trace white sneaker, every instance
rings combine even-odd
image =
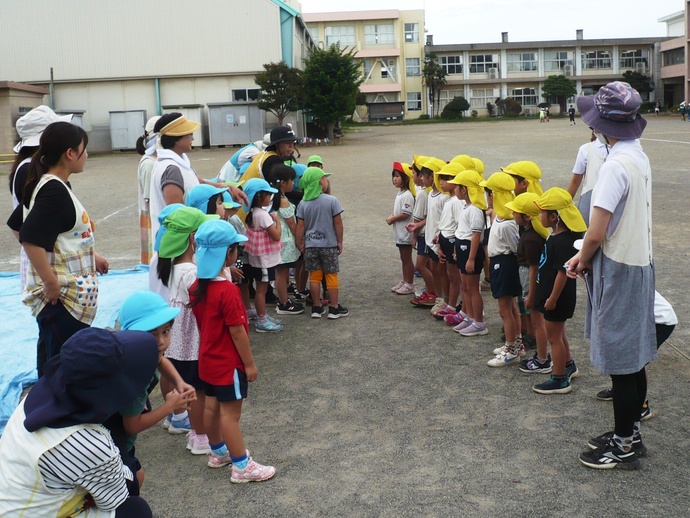
[[[413,284],[403,283],[404,284],[395,291],[396,294],[405,295],[414,294],[415,292],[415,288]]]
[[[523,344],[520,344],[518,351],[519,356],[522,357],[526,356],[526,352],[525,348]],[[497,355],[502,353],[505,352],[505,344],[504,346],[497,348],[493,349],[493,354]]]
[[[497,355],[492,359],[487,362],[487,365],[491,367],[503,367],[512,364],[518,364],[520,357],[518,354],[513,354],[507,351],[503,351],[503,352]]]
[[[405,285],[405,282],[401,280],[398,284],[392,287],[391,288],[391,292],[392,292],[396,293],[398,289]]]

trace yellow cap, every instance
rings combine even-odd
[[[485,169],[484,163],[479,158],[473,157],[472,158],[472,159],[474,163],[474,170],[476,170],[479,174],[483,176]]]
[[[531,225],[538,234],[545,239],[549,237],[550,231],[542,225],[539,219],[540,211],[535,202],[540,197],[534,193],[525,192],[515,197],[514,200],[505,204],[505,208],[517,213],[532,216]]]
[[[513,219],[513,211],[508,209],[504,206],[515,198],[514,192],[515,184],[513,177],[506,173],[502,172],[495,172],[487,180],[480,182],[480,186],[490,189],[493,193],[493,211],[502,219]]]
[[[437,190],[444,192],[441,186],[440,182],[439,177],[443,175],[446,176],[451,176],[455,177],[457,174],[465,169],[460,163],[450,163],[446,164],[438,171],[434,173],[434,183]]]
[[[446,162],[440,159],[434,157],[430,157],[422,163],[422,167],[426,168],[430,170],[435,173],[441,170],[446,164]]]
[[[587,226],[580,212],[573,202],[570,194],[564,189],[557,187],[552,187],[542,194],[534,203],[541,210],[554,210],[558,212],[560,218],[571,231],[578,232],[583,232],[587,230]]]
[[[461,165],[466,169],[475,169],[475,164],[472,158],[468,155],[457,155],[449,162],[453,163],[457,163]]]
[[[467,186],[469,198],[472,204],[483,210],[487,210],[486,197],[485,199],[484,188],[479,185],[484,180],[476,170],[467,169],[457,174],[454,179],[449,182],[458,185]]]
[[[542,176],[541,170],[535,162],[531,161],[519,161],[509,164],[508,166],[501,168],[502,171],[514,176],[519,176],[527,180],[528,185],[527,192],[533,192],[540,196],[543,192],[540,183]]]

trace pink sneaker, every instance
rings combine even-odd
[[[459,333],[466,328],[470,326],[473,322],[472,320],[468,318],[469,319],[464,319],[462,322],[455,326],[453,328],[454,331]]]
[[[192,454],[196,455],[211,454],[211,449],[206,435],[197,435],[193,429],[187,435],[187,443],[186,448],[191,451]]]
[[[265,466],[258,463],[251,458],[250,457],[246,468],[242,470],[233,465],[232,469],[231,482],[234,483],[244,483],[256,481],[264,481],[270,479],[275,475],[276,471],[273,466]]]
[[[232,463],[229,453],[223,456],[219,456],[211,452],[208,457],[207,464],[209,468],[213,468],[215,469],[224,467]]]
[[[462,311],[444,316],[444,321],[451,326],[455,326],[468,319]]]
[[[437,312],[432,314],[435,318],[439,320],[442,320],[447,316],[453,315],[457,312],[453,309],[450,309],[449,306],[445,306],[444,308]]]

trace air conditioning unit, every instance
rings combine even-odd
[[[567,77],[573,76],[574,72],[574,68],[573,65],[565,65],[564,68],[564,75]]]
[[[492,79],[498,79],[499,75],[499,73],[498,69],[494,67],[489,69],[489,78]]]
[[[639,73],[644,75],[646,72],[646,64],[643,62],[640,62],[636,63],[636,71]]]

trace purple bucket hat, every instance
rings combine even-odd
[[[607,136],[620,140],[636,139],[640,137],[648,122],[638,114],[642,101],[639,93],[626,82],[616,81],[603,86],[594,96],[582,96],[577,98],[577,106],[583,121],[591,128]]]

